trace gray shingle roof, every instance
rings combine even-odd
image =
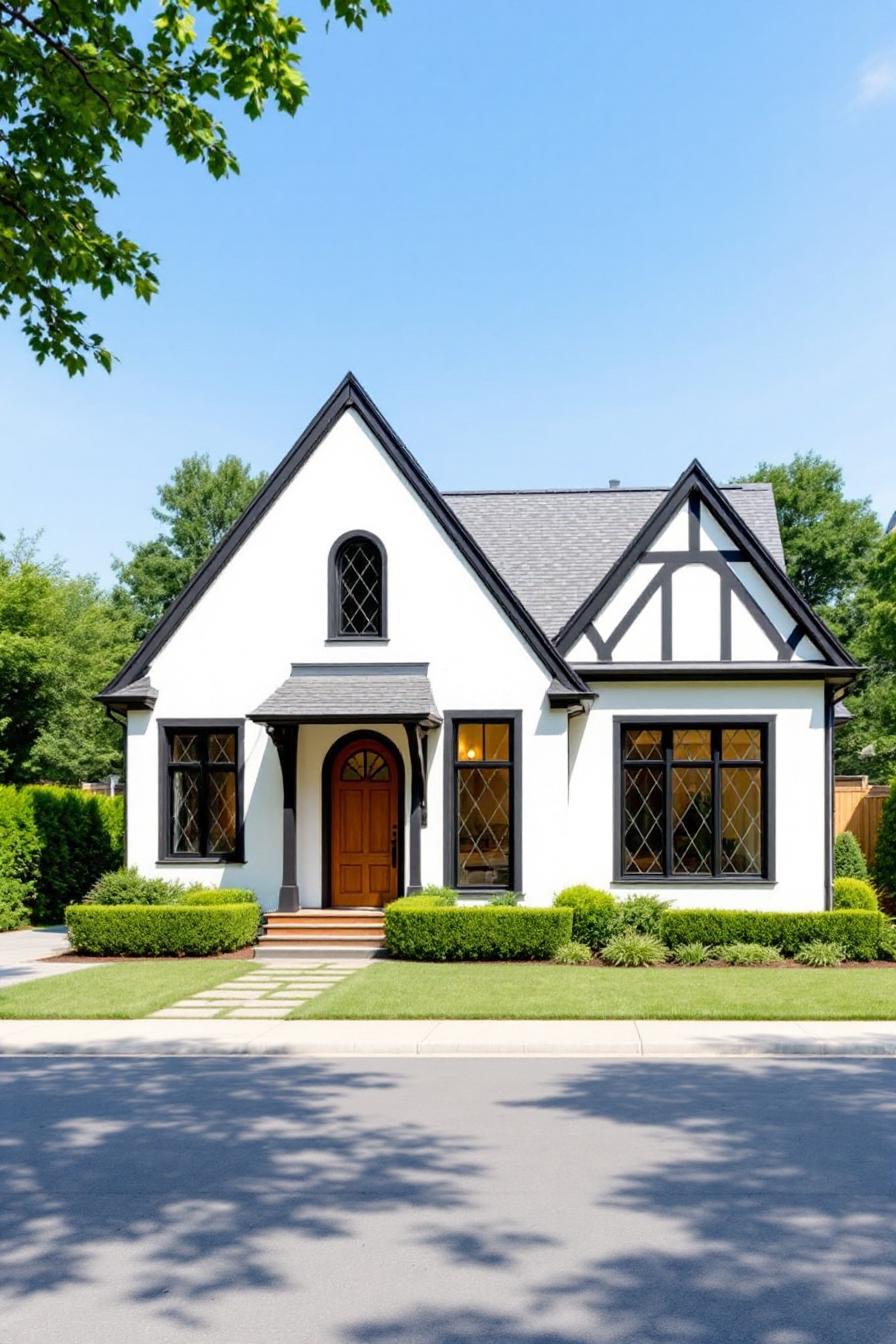
[[[336,720],[405,720],[438,722],[439,718],[427,674],[428,664],[295,664],[289,677],[249,715],[250,719],[265,722],[322,718]]]
[[[591,593],[668,493],[662,489],[616,489],[574,491],[448,492],[444,498],[540,626],[553,638]],[[722,487],[722,493],[779,565],[785,566],[772,489],[767,483]]]

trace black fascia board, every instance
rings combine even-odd
[[[280,494],[286,488],[340,416],[347,410],[354,410],[381,445],[395,467],[424,503],[495,601],[551,675],[573,690],[588,693],[585,686],[522,604],[424,472],[353,374],[349,371],[234,524],[153,627],[132,656],[100,694],[106,698],[146,672],[155,657]]]

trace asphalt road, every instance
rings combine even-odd
[[[616,1344],[892,1344],[896,1337],[896,1060],[742,1061],[359,1060],[352,1063],[253,1059],[34,1059],[0,1060],[0,1218],[0,1341],[4,1344],[163,1344],[205,1340],[221,1344]]]

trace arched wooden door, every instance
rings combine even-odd
[[[337,749],[330,766],[330,904],[335,907],[381,906],[399,894],[399,811],[401,766],[395,750],[382,738],[358,737]]]

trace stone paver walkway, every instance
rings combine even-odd
[[[240,978],[195,994],[152,1014],[152,1018],[203,1019],[278,1019],[287,1017],[294,1007],[317,996],[325,989],[336,984],[359,968],[357,963],[348,965],[331,962],[275,965],[268,963],[253,969]]]

